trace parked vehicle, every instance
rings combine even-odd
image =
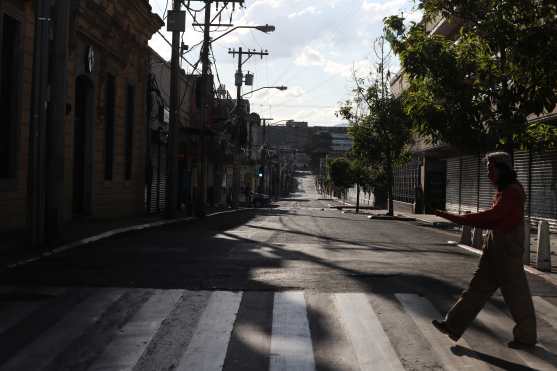
[[[272,199],[270,195],[259,193],[251,193],[251,202],[254,207],[261,207],[270,206]]]

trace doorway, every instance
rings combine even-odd
[[[73,214],[78,215],[87,214],[90,210],[90,173],[86,170],[90,168],[90,150],[91,152],[90,140],[92,133],[91,125],[92,85],[88,78],[84,76],[80,76],[76,78],[75,90],[73,152],[73,185],[72,206]]]

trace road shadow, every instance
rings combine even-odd
[[[504,370],[513,371],[537,371],[537,369],[530,368],[530,367],[512,362],[478,351],[460,345],[456,345],[451,347],[451,351],[454,355],[459,356],[465,356],[476,359],[485,363],[499,368]]]
[[[250,224],[260,217],[269,215],[266,211],[252,210],[238,213],[220,215],[188,224],[178,224],[140,232],[129,233],[71,250],[3,273],[0,278],[4,284],[37,286],[106,287],[242,291],[246,294],[260,292],[266,297],[262,310],[272,312],[272,297],[275,292],[289,290],[314,290],[326,293],[343,291],[372,293],[388,301],[396,302],[395,293],[410,293],[428,297],[440,295],[453,301],[462,289],[451,278],[424,274],[397,272],[397,262],[384,262],[381,272],[348,267],[340,262],[313,255],[301,250],[293,250],[272,241],[274,236],[289,234],[319,239],[325,250],[338,249],[340,244],[349,244],[379,251],[409,254],[438,253],[460,256],[469,254],[455,250],[432,248],[424,243],[414,243],[418,249],[378,246],[376,242],[367,243],[325,236],[321,234],[283,228],[274,228]],[[269,351],[249,343],[239,334],[233,334],[229,357],[234,358],[238,353],[249,352],[255,369],[264,369],[268,363]],[[336,338],[324,324],[326,313],[307,307],[314,345],[330,343]],[[296,261],[318,268],[308,284],[294,277],[272,275]],[[268,318],[263,322],[249,316],[242,316],[241,322],[268,337],[272,336]],[[475,356],[487,363],[509,366],[514,364],[476,351]],[[242,305],[257,310],[258,303],[251,294],[246,296]],[[316,358],[317,370],[332,371],[336,368]],[[270,242],[257,240],[253,235],[262,232],[270,232]],[[343,278],[337,283],[333,277]],[[440,311],[445,312],[447,308],[443,306]],[[518,370],[528,370],[528,368],[514,368]]]

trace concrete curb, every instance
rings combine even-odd
[[[451,222],[446,221],[432,221],[424,219],[418,218],[420,217],[415,217],[415,221],[422,225],[425,225],[430,226],[436,228],[451,228],[457,226],[456,224]]]
[[[527,265],[524,265],[524,269],[529,273],[543,279],[547,282],[555,286],[557,286],[557,278],[552,277],[547,274],[547,273],[540,271],[537,269]],[[482,250],[479,250],[467,245],[457,243],[456,246],[473,253],[477,255],[482,255]]]
[[[416,219],[409,217],[399,215],[395,215],[391,216],[387,215],[375,214],[377,215],[371,215],[367,216],[368,219],[373,220],[385,220],[404,221],[415,221]]]
[[[184,222],[189,222],[201,219],[196,217],[186,217],[167,220],[162,220],[154,222],[141,224],[118,228],[71,242],[60,246],[51,250],[40,253],[36,256],[19,261],[0,268],[0,272],[2,272],[37,261],[43,258],[50,257],[73,248],[82,246],[117,235],[128,232],[169,225]],[[254,208],[240,208],[236,209],[219,211],[205,215],[207,217],[250,210]]]
[[[557,277],[552,277],[546,273],[539,270],[528,265],[524,265],[524,269],[529,273],[536,276],[541,278],[547,282],[557,287]],[[416,222],[426,224],[435,228],[446,228],[455,226],[455,224],[450,222],[433,222],[425,220],[418,218],[408,219],[409,220],[415,220]],[[461,244],[455,244],[459,247],[463,249],[478,255],[482,255],[482,251],[467,245]],[[349,205],[352,204],[339,200],[336,201]],[[370,219],[378,219],[380,218],[367,217]]]

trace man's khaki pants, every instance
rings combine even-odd
[[[490,232],[484,245],[484,251],[478,267],[468,288],[448,312],[445,319],[448,328],[454,336],[460,337],[475,318],[495,291],[499,288],[516,324],[513,330],[514,340],[529,344],[535,344],[537,339],[535,314],[530,291],[522,263],[522,246],[518,244],[519,236],[497,232]]]

